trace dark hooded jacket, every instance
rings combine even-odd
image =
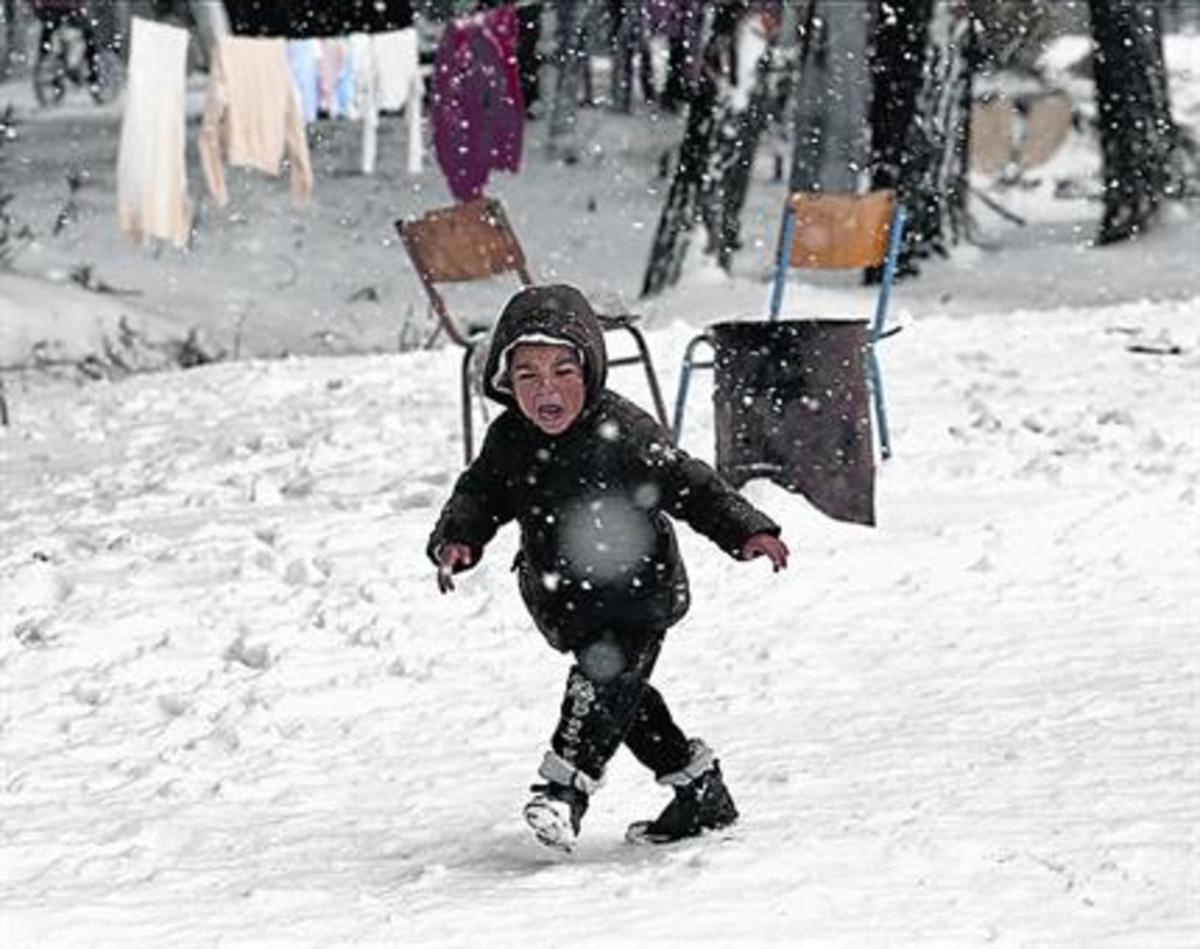
[[[485,369],[485,393],[507,408],[489,427],[481,452],[458,480],[429,539],[428,553],[433,562],[446,542],[469,545],[474,564],[500,526],[515,518],[522,533],[516,565],[521,594],[541,632],[556,649],[573,650],[606,630],[664,630],[684,616],[689,604],[688,581],[669,516],[681,519],[737,558],[747,538],[759,532],[778,534],[780,528],[725,483],[709,466],[674,447],[656,420],[630,402],[605,388],[607,359],[602,329],[584,297],[571,287],[559,285],[525,288],[508,303],[495,329]],[[507,385],[507,350],[526,337],[562,339],[582,356],[586,397],[580,416],[565,433],[547,436],[521,413]]]

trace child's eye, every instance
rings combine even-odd
[[[556,367],[556,374],[560,376],[579,375],[579,367],[572,365],[565,365],[563,366]]]

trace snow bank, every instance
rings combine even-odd
[[[128,299],[85,290],[81,287],[0,271],[0,366],[5,368],[84,363],[119,370],[161,369],[176,364],[183,341],[176,327],[140,310]]]

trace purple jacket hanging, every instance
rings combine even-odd
[[[520,113],[523,117],[525,104],[523,89],[521,84],[518,52],[520,21],[514,6],[509,3],[487,11],[483,15],[483,27],[491,33],[498,43],[503,60],[505,76],[509,95],[519,108]],[[518,140],[516,153],[512,159],[512,163],[498,166],[514,172],[518,170],[520,158],[520,143]]]
[[[492,168],[516,172],[520,165],[524,125],[524,108],[515,66],[515,15],[509,6],[480,17],[448,23],[436,53],[431,116],[435,154],[454,199],[463,203],[481,196]],[[512,19],[508,57],[505,53],[505,19],[501,19],[496,29],[489,28],[492,16]]]

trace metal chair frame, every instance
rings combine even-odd
[[[468,465],[474,456],[471,366],[478,343],[486,339],[486,333],[453,317],[437,285],[441,284],[479,281],[512,272],[523,287],[535,283],[522,248],[499,200],[483,197],[463,204],[432,210],[418,218],[396,220],[395,225],[437,317],[439,329],[464,350],[460,372],[461,412],[465,460]],[[637,354],[608,359],[608,367],[642,364],[658,418],[665,430],[668,425],[666,408],[646,342],[632,314],[596,314],[604,332],[624,330],[632,337]]]
[[[882,379],[874,344],[899,330],[885,331],[884,326],[906,221],[906,210],[891,190],[882,189],[861,195],[797,192],[790,195],[784,210],[769,303],[769,321],[778,321],[789,267],[819,269],[854,269],[883,266],[881,281],[868,336],[866,363],[882,459],[890,458],[892,453]],[[686,399],[693,370],[714,368],[714,359],[698,360],[694,354],[701,343],[713,345],[708,333],[701,333],[689,341],[684,354],[671,429],[672,443],[678,445],[681,438]]]

